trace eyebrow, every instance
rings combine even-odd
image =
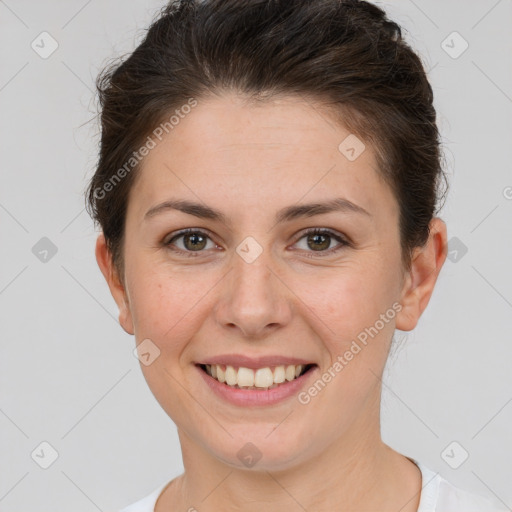
[[[344,198],[336,198],[329,201],[321,203],[311,203],[286,207],[278,211],[275,217],[275,223],[280,223],[289,221],[303,217],[307,217],[334,212],[362,214],[366,216],[372,217],[371,213],[362,207]],[[144,216],[145,221],[161,213],[171,210],[175,210],[195,216],[199,218],[217,221],[228,225],[229,223],[227,219],[223,213],[208,206],[188,200],[174,200],[170,199],[149,209]]]

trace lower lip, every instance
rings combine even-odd
[[[273,389],[261,390],[249,390],[234,388],[220,382],[209,375],[197,365],[196,367],[204,381],[216,395],[233,404],[239,406],[264,406],[276,404],[298,394],[318,368],[317,366],[312,367],[309,371],[294,380],[284,383]]]

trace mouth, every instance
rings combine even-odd
[[[318,366],[313,363],[293,365],[295,364],[270,366],[254,369],[241,366],[239,367],[222,364],[196,364],[204,373],[219,383],[224,385],[228,388],[244,390],[262,391],[269,390],[284,386],[291,382],[300,378]]]

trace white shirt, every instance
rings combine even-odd
[[[419,506],[417,512],[511,512],[503,505],[499,505],[483,497],[461,489],[454,486],[447,481],[437,473],[435,473],[414,459],[409,459],[419,467],[422,475],[422,489]],[[166,482],[142,499],[124,508],[120,512],[154,512],[155,505],[159,496],[169,482]]]

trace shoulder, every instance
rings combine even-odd
[[[168,484],[168,481],[155,489],[149,494],[136,502],[129,505],[125,507],[118,512],[154,512],[155,505],[161,493]]]
[[[422,475],[422,490],[418,512],[505,512],[508,510],[504,505],[490,500],[484,497],[462,489],[453,485],[446,480],[438,473],[434,472],[417,461],[412,460],[420,468]]]

